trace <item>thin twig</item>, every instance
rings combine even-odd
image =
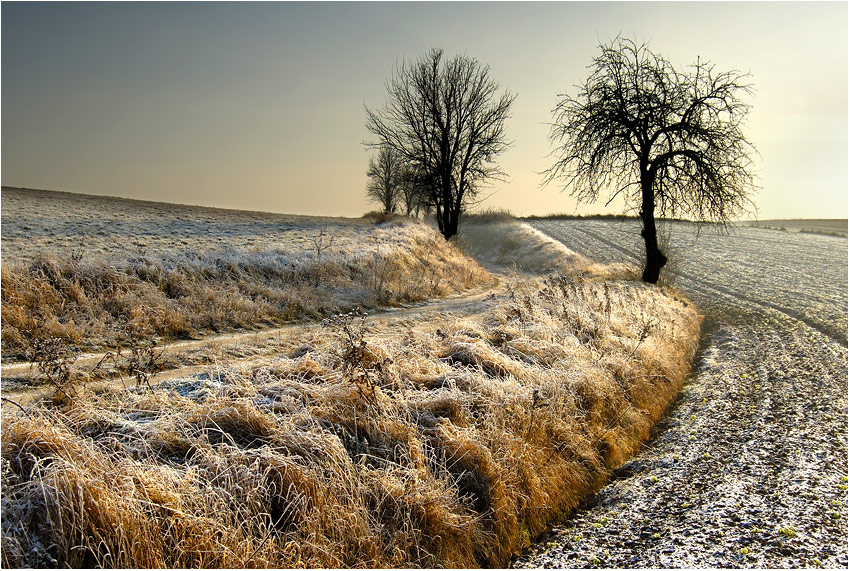
[[[0,397],[0,400],[11,404],[15,406],[19,409],[28,417],[30,417],[30,415],[28,411],[22,406],[18,403],[12,400],[5,397]]]

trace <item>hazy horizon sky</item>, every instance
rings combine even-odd
[[[434,46],[444,48],[448,56],[464,53],[490,66],[492,78],[517,96],[506,130],[514,145],[498,159],[510,180],[495,183],[482,207],[507,208],[518,214],[621,212],[623,206],[580,206],[555,184],[540,189],[541,172],[551,164],[548,124],[559,93],[575,93],[600,45],[620,34],[643,43],[683,68],[699,58],[713,62],[718,69],[749,72],[756,91],[745,132],[761,154],[755,159],[761,190],[754,198],[761,218],[846,218],[848,209],[848,7],[846,2],[665,2],[211,3],[2,3],[2,184],[180,203],[300,214],[358,216],[377,207],[365,198],[368,135],[363,105],[379,109],[385,98],[385,83],[398,61],[417,58]]]

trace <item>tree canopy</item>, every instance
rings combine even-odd
[[[605,192],[609,203],[621,195],[627,206],[639,210],[647,254],[643,279],[654,284],[667,260],[657,245],[655,214],[666,217],[688,216],[697,220],[725,223],[749,211],[752,204],[749,197],[755,189],[751,156],[755,150],[741,130],[750,108],[742,99],[754,93],[746,75],[736,71],[717,72],[712,64],[698,60],[685,71],[679,71],[665,58],[630,40],[618,37],[609,45],[600,45],[602,53],[593,60],[590,75],[575,97],[563,93],[554,111],[550,139],[555,145],[556,163],[546,171],[545,185],[558,178],[579,201],[594,202]]]
[[[392,148],[380,146],[377,157],[370,157],[367,173],[369,180],[367,184],[367,197],[372,201],[379,203],[386,214],[395,212],[401,193],[401,189],[403,173],[403,164],[399,156]]]

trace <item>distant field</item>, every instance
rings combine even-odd
[[[201,252],[213,249],[315,251],[314,239],[322,231],[334,240],[334,249],[352,249],[375,227],[371,220],[303,216],[232,210],[49,191],[2,187],[2,250],[4,263],[28,261],[40,253],[62,256],[81,253],[86,257],[124,257],[141,253],[149,255],[173,254],[178,251]]]
[[[717,299],[727,296],[763,306],[768,306],[799,319],[845,344],[847,339],[847,244],[844,239],[811,233],[779,231],[748,226],[730,227],[728,232],[719,232],[687,223],[662,224],[658,233],[670,259],[663,275],[706,310],[718,306]],[[534,227],[587,257],[605,263],[619,262],[641,265],[644,254],[639,222],[629,220],[621,222],[595,220],[573,221],[533,221]],[[740,314],[740,306],[730,310],[722,304],[723,312]]]
[[[848,237],[848,219],[768,219],[734,223],[735,225],[768,229],[790,232],[798,232]],[[543,223],[557,221],[567,221],[600,222],[604,221],[615,222],[625,222],[629,220],[638,220],[635,215],[579,215],[560,213],[543,216],[529,216],[524,219],[533,224],[539,222]],[[659,222],[671,222],[691,224],[691,220],[673,219],[659,219]]]
[[[848,237],[848,219],[772,219],[770,220],[759,220],[746,223],[749,226],[792,232],[812,233]]]

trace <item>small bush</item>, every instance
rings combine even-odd
[[[364,214],[362,218],[370,221],[375,224],[380,224],[401,218],[401,216],[396,214],[377,210],[375,211],[370,211]]]

